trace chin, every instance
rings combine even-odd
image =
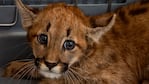
[[[40,70],[39,72],[43,77],[53,79],[57,79],[61,78],[62,74],[58,73],[56,73],[48,71],[44,71]]]

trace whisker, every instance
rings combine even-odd
[[[70,70],[76,78],[78,80],[82,82],[80,83],[85,83],[82,81],[87,81],[86,77],[85,79],[84,77],[85,76],[83,76],[75,70],[71,68]],[[80,70],[80,69],[79,68],[79,70]]]
[[[80,70],[79,68],[75,68],[73,67],[73,69],[72,68],[70,69],[72,71],[72,73],[74,73],[74,75],[76,75],[77,79],[79,79],[80,81],[82,81],[83,83],[84,84],[84,82],[88,84],[97,84],[98,79],[94,78],[93,79],[88,79],[87,77],[83,76],[79,73],[76,70],[79,70],[82,73],[82,70]],[[86,70],[84,74],[86,73],[88,73]],[[85,81],[83,82],[83,81]],[[75,69],[75,70],[74,70]]]
[[[73,79],[73,83],[75,84],[79,84],[76,82],[78,82],[73,74],[74,73],[70,73],[71,78]]]
[[[73,69],[71,67],[70,71],[75,74],[79,76],[81,75]]]
[[[33,66],[33,68],[31,72],[31,76],[33,76],[34,73],[36,75],[37,72],[35,66]],[[35,77],[36,77],[36,76],[35,75]],[[34,77],[32,77],[32,78],[33,78]]]
[[[29,83],[31,84],[32,82],[32,75],[34,71],[34,67],[33,66],[31,71],[30,72],[32,73],[28,76],[30,77],[26,79],[30,80]]]
[[[23,72],[21,70],[22,73],[19,75],[18,74],[16,75],[17,77],[14,77],[18,79],[18,84],[22,81],[22,78],[21,78],[24,73],[26,73],[26,72],[28,69],[28,67],[23,69],[22,68]],[[17,75],[18,75],[18,76],[17,76]]]
[[[15,75],[11,77],[13,78],[16,78],[20,72],[24,71],[26,68],[31,67],[29,65],[33,63],[31,62],[27,63],[29,64],[25,64],[17,70],[20,70],[18,72],[14,74]]]
[[[65,84],[71,84],[71,83],[68,76],[69,72],[70,71],[68,71],[64,73]]]
[[[32,69],[34,70],[31,75],[36,74],[32,77],[36,80],[38,76],[38,72],[37,72],[36,68]]]
[[[71,81],[68,75],[66,76],[67,78],[66,77],[67,81],[66,79],[67,83],[67,84],[71,84]]]
[[[66,76],[66,79],[68,80],[66,80],[68,84],[71,84],[71,81],[69,77],[69,71]]]
[[[17,61],[23,62],[28,61],[33,61],[33,59],[17,59],[19,60],[14,60]],[[7,63],[2,66],[0,66],[0,70],[4,71],[2,70],[10,64],[10,62],[9,62]]]
[[[29,84],[32,84],[32,81],[34,77],[33,75],[35,72],[35,76],[37,73],[36,68],[33,64],[31,71],[30,69],[30,74],[28,78],[27,79],[29,80]],[[35,78],[37,78],[36,75]]]
[[[26,79],[25,84],[28,84],[28,80],[31,80],[31,76],[29,75],[27,75]]]
[[[38,78],[38,71],[36,69],[36,75],[37,77],[35,78]]]
[[[77,79],[74,77],[72,72],[70,70],[69,73],[70,77],[74,80],[73,81]]]
[[[23,75],[20,75],[19,79],[23,79],[28,73],[30,73],[33,68],[32,66],[34,65],[27,65],[29,66],[25,69],[27,70],[23,70],[25,71],[21,74]]]
[[[18,69],[19,71],[15,73],[11,78],[10,80],[13,80],[13,79],[18,79],[18,77],[17,77],[19,73],[26,69],[26,67],[24,67],[26,65],[24,64],[23,66]],[[19,69],[20,69],[20,70]],[[20,81],[20,80],[19,81]],[[19,84],[19,83],[18,83]]]
[[[14,74],[11,78],[14,79],[18,79],[17,76],[18,76],[20,72],[24,71],[24,70],[27,68],[23,66],[19,69],[21,70],[17,69],[20,70]]]
[[[71,76],[71,75],[70,71],[68,75],[67,73],[69,80],[71,80],[71,82],[69,83],[74,84],[75,84],[74,81]]]
[[[29,78],[27,78],[27,80],[31,80],[34,68],[33,67],[32,65],[32,69],[31,67]]]
[[[36,73],[35,78],[36,80],[41,77],[39,75],[39,74],[36,68],[35,69],[35,75]]]
[[[68,75],[64,74],[64,84],[67,84],[67,80],[66,76]]]
[[[33,69],[29,67],[25,70],[24,71],[20,76],[19,79],[21,80],[17,82],[19,83],[29,72]]]
[[[74,75],[73,71],[71,71],[71,75],[73,78],[77,83],[75,84],[80,84],[80,80],[78,80],[79,78],[75,73]]]

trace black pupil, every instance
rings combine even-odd
[[[40,34],[38,37],[38,41],[42,44],[47,44],[48,36],[44,34]]]
[[[64,43],[64,48],[68,50],[72,50],[75,46],[75,42],[71,40],[66,40]]]

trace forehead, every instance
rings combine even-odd
[[[48,28],[50,23],[50,27],[49,30],[55,34],[61,34],[63,31],[63,33],[67,32],[67,30],[71,28],[71,30],[76,31],[82,31],[83,28],[81,27],[88,26],[89,26],[89,22],[85,15],[80,11],[81,10],[73,6],[69,6],[64,4],[51,4],[45,8],[38,14],[36,19],[34,21],[33,28],[34,26],[33,30],[35,33],[36,34],[40,31],[45,31],[46,33],[47,28],[47,26]]]
[[[57,23],[65,25],[65,24],[69,25],[67,24],[74,24],[75,22],[78,23],[88,24],[87,18],[86,17],[80,9],[76,7],[67,5],[62,3],[57,3],[55,4],[51,4],[44,8],[39,14],[35,20],[35,22],[50,22],[52,24]]]

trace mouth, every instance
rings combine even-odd
[[[46,78],[56,79],[55,78],[57,79],[61,77],[62,77],[62,76],[68,69],[68,64],[64,63],[56,63],[58,64],[45,62],[44,63],[40,63],[40,65],[38,65],[38,70],[41,75]]]

